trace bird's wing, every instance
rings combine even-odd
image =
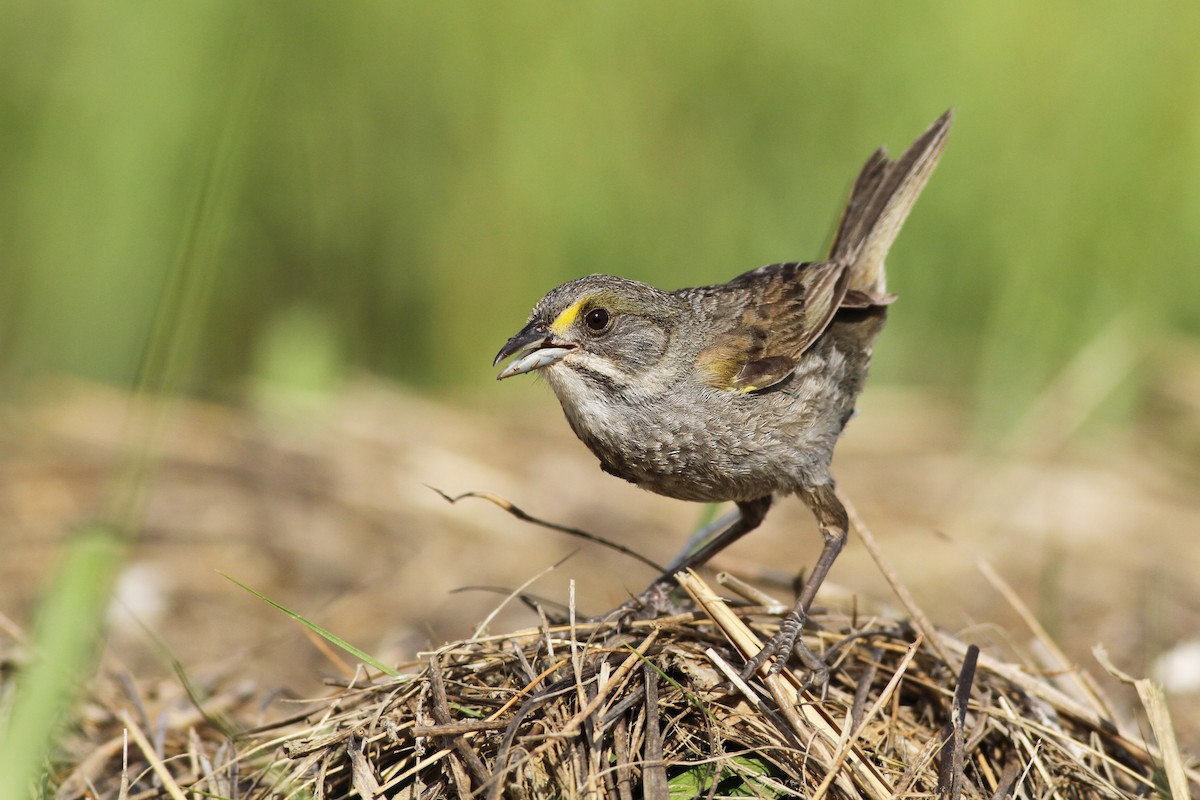
[[[710,315],[710,321],[725,320],[724,327],[714,331],[713,343],[701,351],[697,360],[697,369],[702,382],[712,387],[742,392],[759,391],[778,383],[792,373],[800,357],[825,330],[847,296],[848,272],[845,264],[837,262],[801,263],[793,262],[766,266],[744,274],[724,286],[712,287],[708,300],[711,308],[718,309]],[[743,309],[740,315],[730,315],[719,311],[730,307]]]

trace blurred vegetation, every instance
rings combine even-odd
[[[902,296],[877,351],[874,381],[940,387],[971,405],[981,432],[1012,434],[1068,375],[1066,399],[1083,406],[1119,388],[1115,415],[1134,407],[1141,365],[1161,340],[1200,330],[1200,5],[1190,0],[1137,5],[1109,0],[990,3],[605,2],[435,3],[206,0],[110,3],[9,1],[0,4],[0,400],[18,394],[37,375],[63,370],[120,385],[272,403],[278,386],[327,391],[354,368],[373,370],[422,387],[486,392],[490,402],[520,402],[524,387],[494,391],[490,358],[548,287],[585,273],[610,272],[668,287],[721,281],[762,263],[820,257],[859,164],[881,142],[898,151],[949,105],[959,114],[946,156],[889,259],[892,289]],[[57,670],[35,671],[0,738],[31,745],[7,750],[0,791],[23,786],[82,666],[121,548],[82,534],[75,539],[37,625],[37,651]],[[111,482],[107,537],[136,530],[154,431],[131,439],[132,466]],[[544,396],[537,413],[558,414]]]
[[[359,366],[423,386],[483,387],[491,378],[490,358],[547,288],[579,274],[608,271],[668,287],[718,281],[765,262],[820,257],[852,177],[867,154],[882,142],[897,152],[949,105],[959,114],[947,154],[890,259],[892,286],[902,297],[877,355],[876,379],[943,386],[975,404],[984,428],[1009,426],[1088,341],[1120,342],[1113,369],[1130,368],[1160,336],[1200,331],[1200,6],[1193,2],[934,3],[454,3],[304,2],[39,3],[9,0],[0,10],[0,348],[9,391],[39,372],[65,370],[117,383],[138,383],[155,357],[177,366],[156,372],[169,389],[237,399],[250,375],[329,381]]]

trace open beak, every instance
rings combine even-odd
[[[493,361],[493,366],[520,351],[519,357],[511,363],[497,376],[498,380],[533,371],[557,363],[575,346],[555,343],[544,324],[536,320],[529,323],[503,346]]]

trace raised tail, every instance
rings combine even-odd
[[[891,302],[887,294],[884,260],[902,225],[942,154],[952,119],[952,110],[939,117],[896,161],[889,161],[885,150],[881,148],[871,155],[856,180],[832,246],[830,260],[849,264],[849,291],[844,306],[864,306]]]

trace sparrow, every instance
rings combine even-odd
[[[780,671],[794,650],[809,664],[812,654],[796,644],[818,589],[848,538],[848,516],[836,493],[830,465],[836,443],[852,414],[866,378],[873,344],[896,297],[886,288],[885,256],[943,152],[953,116],[947,110],[894,161],[882,147],[869,157],[854,183],[826,261],[774,263],[741,274],[726,283],[665,291],[640,282],[610,275],[590,275],[552,288],[535,306],[525,325],[501,347],[492,365],[514,356],[497,379],[536,372],[549,382],[574,433],[599,460],[602,470],[653,492],[684,501],[735,503],[739,514],[731,524],[658,577],[642,595],[645,603],[672,584],[675,570],[697,567],[761,524],[775,497],[797,495],[814,514],[824,541],[822,551],[779,630],[746,666],[747,676],[775,656],[772,672]]]

